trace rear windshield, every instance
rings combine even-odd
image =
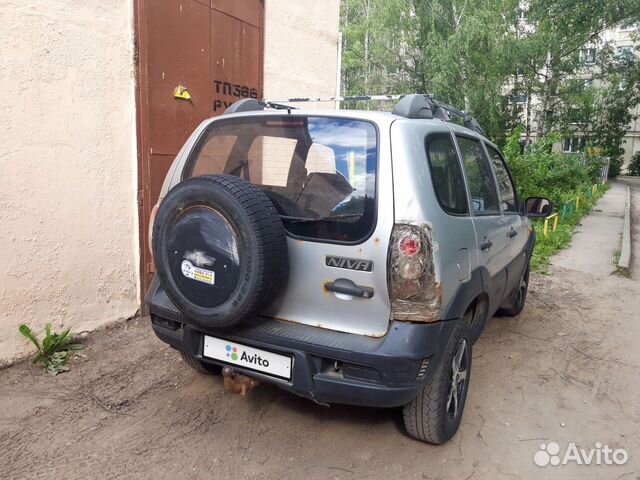
[[[312,239],[354,243],[362,241],[370,235],[375,223],[375,194],[377,159],[377,136],[375,127],[367,122],[341,118],[288,115],[276,116],[248,117],[214,121],[199,140],[187,163],[183,178],[211,174],[226,173],[241,177],[260,187],[273,202],[289,234]]]

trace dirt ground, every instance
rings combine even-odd
[[[241,479],[287,479],[426,478],[430,479],[585,478],[640,479],[640,282],[616,276],[600,278],[554,267],[550,276],[533,276],[528,305],[519,318],[494,318],[475,347],[470,391],[460,430],[450,443],[437,447],[415,442],[403,433],[400,411],[337,406],[326,408],[262,383],[247,398],[225,393],[220,378],[197,374],[182,363],[178,354],[155,338],[146,319],[133,320],[86,337],[85,357],[74,360],[71,371],[53,378],[25,362],[0,372],[0,479],[66,478]],[[597,442],[628,451],[629,459],[625,465],[576,465],[537,467],[532,460],[542,443],[551,441],[591,448]]]

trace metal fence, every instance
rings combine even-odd
[[[610,165],[610,157],[601,157],[601,170],[599,178],[597,183],[601,184],[605,183],[607,179]],[[586,166],[586,157],[583,153],[580,156],[580,162],[581,166]]]
[[[560,210],[544,218],[543,234],[545,238],[552,232],[556,231],[560,222],[563,222],[567,216],[572,214],[579,209],[580,204],[584,202],[586,198],[593,196],[603,187],[607,180],[607,176],[609,165],[608,157],[607,162],[603,164],[603,168],[601,177],[598,183],[594,184],[582,194],[571,199],[563,205]]]

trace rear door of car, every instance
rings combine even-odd
[[[513,182],[503,157],[499,151],[487,142],[484,143],[495,174],[500,198],[501,209],[505,219],[508,230],[509,255],[510,259],[507,270],[507,279],[506,294],[513,292],[518,286],[527,263],[527,253],[525,248],[527,243],[529,231],[529,224],[526,217],[521,216],[519,202]]]
[[[456,140],[463,166],[472,208],[472,217],[476,233],[476,253],[478,265],[486,268],[488,275],[488,282],[487,289],[490,294],[489,313],[495,312],[501,303],[506,290],[507,272],[510,257],[509,226],[507,220],[501,211],[498,191],[493,170],[480,139],[469,134],[456,133]]]
[[[205,130],[195,146],[185,167],[185,177],[221,173],[237,175],[259,186],[272,201],[279,213],[288,236],[289,268],[288,281],[263,314],[275,318],[340,331],[371,336],[382,336],[387,332],[391,310],[387,287],[387,249],[393,226],[393,198],[389,134],[392,118],[381,114],[378,121],[335,115],[307,115],[296,112],[287,114],[230,115],[216,120]]]

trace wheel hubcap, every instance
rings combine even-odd
[[[447,412],[450,419],[452,420],[456,419],[460,412],[461,403],[465,388],[468,372],[468,352],[466,339],[462,339],[458,344],[452,361],[451,378],[451,382],[447,402]]]
[[[517,304],[520,304],[523,300],[525,296],[525,293],[527,289],[527,274],[525,271],[525,273],[521,279],[518,291]]]

